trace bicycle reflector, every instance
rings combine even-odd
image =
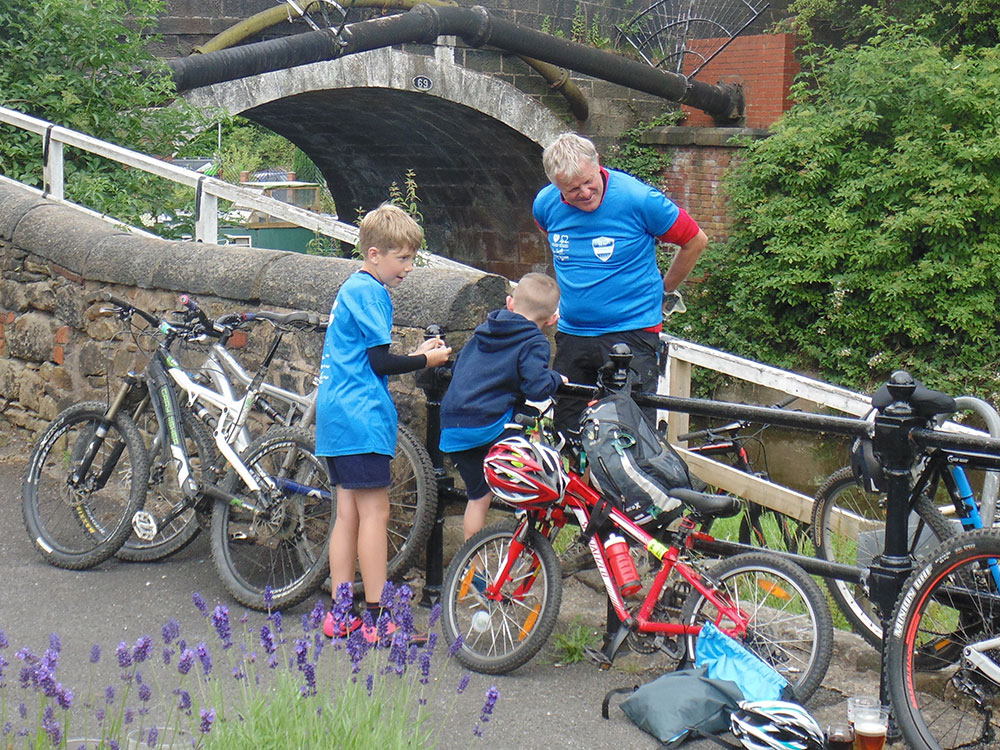
[[[533,507],[542,508],[562,499],[568,480],[558,452],[547,446],[526,440],[518,435],[500,441],[490,449],[484,460],[484,474],[489,487],[498,498],[518,508]]]

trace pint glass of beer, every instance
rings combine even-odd
[[[889,707],[874,706],[876,707],[856,707],[853,715],[854,723],[854,750],[882,750],[886,740],[889,715]]]

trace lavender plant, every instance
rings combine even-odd
[[[273,610],[255,625],[247,612],[234,623],[226,605],[209,606],[197,592],[192,598],[210,631],[187,639],[173,617],[163,625],[158,641],[145,634],[132,643],[120,642],[107,659],[99,644],[90,651],[91,678],[81,691],[68,688],[56,677],[63,645],[55,634],[41,655],[25,647],[12,652],[7,638],[0,629],[0,750],[96,749],[113,750],[189,747],[206,750],[251,746],[258,748],[302,748],[435,747],[436,735],[471,681],[466,673],[450,688],[444,678],[445,667],[457,649],[439,649],[439,636],[433,629],[441,610],[433,609],[426,643],[415,643],[410,588],[387,585],[382,598],[384,613],[377,622],[366,621],[367,632],[376,634],[373,645],[360,628],[344,639],[328,640],[321,631],[326,612],[321,602],[302,616],[299,630],[287,632],[281,612]],[[469,742],[475,742],[492,716],[500,691],[490,686],[477,721],[469,723]],[[338,590],[332,613],[339,624],[351,618],[352,593],[349,583]],[[114,673],[107,683],[94,678],[96,672]]]

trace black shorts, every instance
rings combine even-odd
[[[458,471],[465,485],[467,495],[470,500],[478,499],[490,493],[490,489],[486,481],[483,466],[484,458],[494,443],[490,443],[485,445],[458,452],[448,454]]]
[[[658,359],[659,333],[642,330],[635,330],[603,334],[592,338],[559,332],[555,336],[556,350],[552,369],[567,377],[572,384],[596,385],[599,370],[607,361],[612,347],[617,343],[626,343],[634,355],[630,366],[636,373],[642,391],[655,391],[659,372]],[[580,417],[588,402],[587,397],[560,395],[556,398],[554,426],[565,434],[578,433]],[[643,412],[655,423],[655,409],[643,408]]]
[[[368,489],[386,487],[390,486],[390,467],[391,457],[385,454],[367,453],[329,457],[325,457],[332,484],[347,489]]]

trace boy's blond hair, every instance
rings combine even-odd
[[[558,307],[560,296],[560,290],[555,280],[547,275],[532,272],[524,275],[518,283],[513,292],[513,311],[533,321],[541,326],[555,313]]]
[[[423,230],[415,220],[398,206],[386,202],[364,216],[359,227],[358,249],[365,255],[370,247],[377,248],[380,253],[396,250],[410,249],[416,251],[421,247],[424,235]]]

